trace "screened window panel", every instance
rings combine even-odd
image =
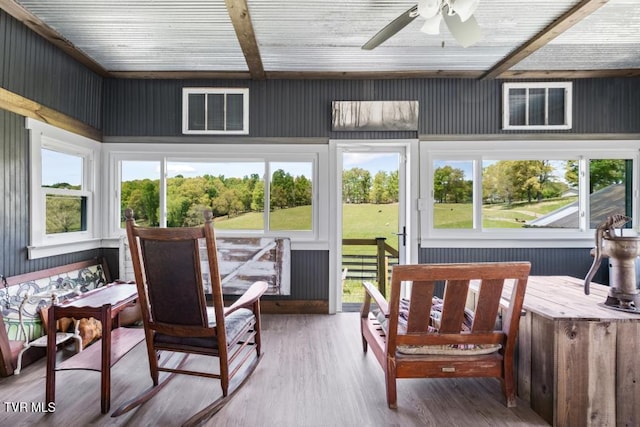
[[[509,125],[526,125],[526,89],[511,89],[509,92]]]
[[[188,94],[188,126],[189,130],[205,130],[205,94]]]
[[[561,88],[550,88],[548,92],[548,125],[562,125],[566,123],[565,116],[565,89]]]
[[[208,94],[207,99],[207,130],[225,130],[225,103],[224,94]]]
[[[545,125],[545,88],[539,88],[537,89],[529,89],[529,125]]]
[[[227,109],[226,126],[226,130],[242,130],[243,128],[244,117],[243,116],[244,112],[244,108],[243,104],[244,100],[244,96],[241,94],[227,94]]]

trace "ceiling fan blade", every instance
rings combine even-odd
[[[361,48],[365,50],[371,50],[378,46],[401,30],[413,21],[418,16],[417,9],[417,4],[410,9],[395,19],[376,34],[366,43]]]
[[[449,15],[446,5],[441,12],[449,30],[455,39],[464,47],[468,47],[479,41],[482,37],[481,30],[474,16],[470,16],[466,21],[463,22],[458,14]]]

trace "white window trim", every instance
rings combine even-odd
[[[587,220],[589,217],[586,188],[587,174],[581,174],[580,215],[580,227],[576,229],[483,229],[479,227],[472,229],[434,229],[432,212],[433,200],[433,161],[437,159],[450,160],[473,160],[481,164],[481,160],[532,159],[550,160],[557,159],[578,159],[583,162],[593,159],[616,159],[623,158],[633,160],[633,173],[632,193],[634,198],[632,217],[634,218],[633,231],[638,232],[640,221],[636,220],[640,211],[638,192],[640,176],[640,141],[634,140],[569,140],[557,141],[546,140],[540,141],[420,141],[420,198],[418,202],[421,230],[420,243],[422,247],[462,247],[466,248],[501,247],[594,247],[594,230],[589,228]],[[474,195],[481,194],[481,171],[478,167],[474,172],[474,189]],[[475,204],[479,203],[474,196],[474,220],[477,224],[482,217]]]
[[[99,187],[100,143],[82,136],[63,130],[33,119],[26,118],[26,127],[30,132],[30,163],[31,167],[30,186],[30,243],[27,248],[29,259],[34,259],[102,247],[98,232],[98,226],[100,219],[95,213],[100,212],[100,201],[95,192]],[[82,195],[87,197],[87,229],[83,231],[51,235],[46,235],[45,198],[47,193]],[[81,191],[55,190],[46,190],[41,187],[42,179],[42,164],[41,151],[44,148],[83,157],[83,183]]]
[[[529,82],[525,83],[503,83],[503,130],[566,130],[572,128],[572,82]],[[553,88],[565,88],[565,123],[561,125],[512,125],[509,123],[510,113],[509,90],[518,88],[527,89],[542,88],[546,89]],[[547,116],[548,104],[548,93],[545,99],[545,117]],[[528,120],[528,101],[526,104],[526,116]]]
[[[232,135],[245,135],[249,134],[249,88],[183,88],[182,107],[182,133],[196,135],[213,135],[217,134]],[[188,128],[189,118],[189,94],[225,94],[225,111],[226,109],[226,95],[233,94],[243,94],[243,126],[241,130],[192,130]],[[207,105],[205,102],[205,119],[207,116]],[[226,113],[225,115],[225,125],[226,123]]]
[[[216,230],[218,236],[274,236],[291,238],[292,249],[301,250],[316,250],[328,248],[329,210],[328,146],[324,145],[309,145],[287,144],[282,145],[246,144],[239,146],[227,144],[213,145],[191,144],[163,144],[160,154],[157,146],[150,144],[138,144],[102,143],[104,168],[108,175],[103,195],[103,204],[106,208],[104,235],[111,239],[110,246],[116,246],[118,241],[126,234],[120,226],[120,162],[124,160],[134,160],[157,161],[161,164],[161,190],[165,182],[164,166],[168,161],[185,162],[199,161],[204,162],[245,162],[254,161],[277,162],[300,162],[309,161],[313,162],[313,188],[312,231],[280,230],[265,232],[261,230]],[[161,191],[160,200],[160,225],[166,227],[166,202]]]

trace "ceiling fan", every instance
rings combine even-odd
[[[440,32],[441,21],[444,20],[453,37],[464,47],[470,46],[480,40],[481,36],[480,28],[473,15],[480,0],[419,0],[417,4],[395,19],[381,30],[362,46],[362,49],[369,50],[374,49],[408,25],[419,16],[426,19],[421,31],[427,34],[436,35]]]

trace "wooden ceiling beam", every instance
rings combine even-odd
[[[610,0],[583,0],[553,22],[536,35],[515,50],[499,62],[484,74],[480,79],[484,79],[500,78],[506,72],[518,63],[536,51],[541,48],[599,8],[606,4]]]
[[[0,8],[33,31],[97,74],[104,77],[109,77],[109,73],[100,65],[57,32],[14,0],[0,0]]]
[[[444,70],[434,70],[430,71],[414,71],[338,72],[284,71],[265,72],[265,78],[272,80],[377,80],[402,79],[439,79],[443,78],[456,79],[479,79],[485,72],[481,70],[455,71]],[[498,78],[502,79],[574,79],[597,78],[621,78],[640,77],[640,69],[603,69],[599,70],[523,70],[503,72]],[[132,79],[225,79],[247,80],[253,78],[247,71],[230,71],[224,72],[202,71],[122,71],[111,73],[113,78]]]
[[[572,79],[595,78],[623,78],[640,77],[640,69],[601,69],[599,70],[532,70],[526,71],[522,70],[514,71],[507,71],[502,73],[499,78],[502,79],[520,79],[524,78],[531,79]]]
[[[246,0],[225,0],[225,3],[246,61],[251,77],[258,80],[265,79],[266,77],[253,27],[250,16]]]
[[[0,108],[23,116],[32,118],[83,136],[101,142],[103,136],[100,130],[88,125],[81,121],[31,100],[22,96],[0,87]]]

